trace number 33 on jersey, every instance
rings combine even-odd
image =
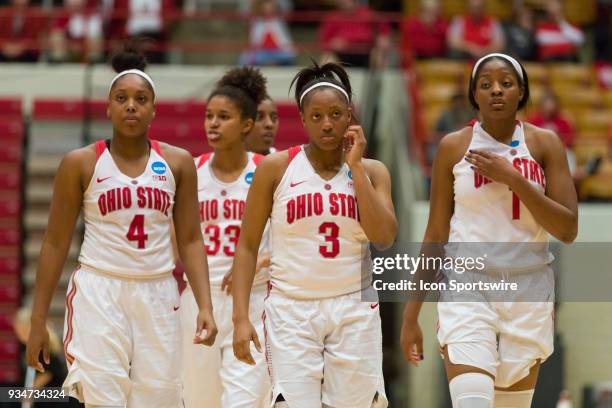
[[[79,262],[85,265],[108,272],[126,276],[141,275],[148,276],[170,272],[174,267],[174,261],[170,239],[171,222],[175,191],[175,181],[169,166],[165,160],[157,142],[151,141],[150,155],[145,169],[142,174],[134,178],[129,177],[121,172],[115,163],[110,153],[108,141],[98,141],[96,145],[97,160],[93,176],[87,189],[84,194],[84,220],[86,224],[85,235]]]

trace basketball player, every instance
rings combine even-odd
[[[181,297],[181,314],[183,321],[184,340],[183,357],[184,399],[187,408],[215,407],[232,408],[254,408],[261,407],[270,389],[269,377],[263,356],[259,354],[256,366],[248,366],[237,360],[232,352],[232,299],[229,295],[231,283],[231,267],[240,232],[246,198],[256,167],[263,156],[245,151],[244,138],[252,129],[257,116],[257,107],[266,95],[265,79],[257,69],[243,67],[231,69],[221,79],[208,99],[205,122],[208,143],[215,151],[211,154],[205,154],[196,159],[201,227],[209,264],[212,295],[215,317],[219,330],[216,343],[208,350],[191,343],[192,325],[198,309],[189,285]],[[268,279],[267,268],[257,274],[251,294],[251,316],[260,336],[263,332],[262,314]],[[267,235],[262,244],[262,250],[267,249]]]
[[[68,289],[63,349],[70,369],[63,386],[88,407],[181,407],[180,336],[179,297],[175,279],[171,275],[174,265],[170,231],[174,222],[178,249],[198,305],[195,342],[212,346],[217,332],[212,313],[206,256],[202,252],[203,241],[199,227],[192,221],[198,217],[195,165],[188,151],[147,139],[147,130],[155,115],[155,85],[144,71],[146,63],[142,55],[129,45],[112,59],[113,68],[118,72],[110,84],[107,113],[113,124],[113,138],[69,152],[63,159],[57,172],[47,231],[42,246],[35,287],[31,332],[27,348],[28,364],[43,372],[39,357],[41,350],[48,365],[48,334],[44,327],[50,302],[58,281],[71,240],[76,220],[82,207],[85,221],[85,235],[79,258],[80,265],[72,274]]]
[[[371,280],[370,242],[381,247],[390,246],[396,237],[397,224],[391,199],[389,174],[383,163],[362,158],[366,144],[362,128],[352,124],[351,87],[347,73],[340,65],[330,63],[303,69],[294,78],[296,99],[310,140],[308,144],[270,155],[261,161],[248,196],[243,227],[234,264],[234,352],[237,358],[249,364],[255,364],[250,342],[261,352],[259,335],[250,321],[249,294],[255,271],[258,247],[267,219],[271,217],[271,291],[265,303],[266,344],[273,389],[272,406],[297,408],[336,407],[366,408],[387,406],[382,373],[382,352],[380,319],[377,303],[361,303],[361,290],[369,287]]]
[[[246,148],[249,151],[264,155],[276,152],[276,149],[273,147],[279,124],[278,117],[278,111],[276,105],[272,99],[266,95],[265,99],[260,102],[257,108],[257,116],[252,129],[245,138]]]
[[[473,107],[480,112],[481,121],[444,137],[440,143],[433,167],[429,220],[424,238],[425,243],[455,244],[472,242],[489,243],[509,243],[503,247],[511,252],[510,262],[505,263],[506,273],[527,274],[540,274],[545,280],[551,277],[548,233],[566,243],[573,242],[577,233],[577,201],[563,145],[556,134],[516,120],[517,111],[526,105],[529,95],[528,77],[523,67],[513,58],[504,54],[489,54],[477,61],[472,70],[469,87],[469,98]],[[443,353],[452,401],[455,408],[530,407],[540,365],[553,351],[553,313],[554,280],[550,279],[548,290],[549,302],[447,302],[444,293],[438,305],[439,322],[438,339]],[[421,303],[414,301],[406,304],[401,339],[403,351],[407,359],[416,366],[423,357],[422,334],[417,320]],[[504,254],[499,253],[491,260],[504,258]],[[513,267],[512,263],[522,263],[520,268]]]

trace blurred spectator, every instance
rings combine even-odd
[[[514,21],[508,23],[504,25],[504,29],[506,41],[506,52],[522,60],[533,60],[535,57],[536,46],[535,39],[535,34],[532,10],[524,6],[520,6],[515,9]]]
[[[102,60],[103,46],[102,16],[100,11],[96,10],[92,7],[87,7],[86,0],[65,0],[64,6],[65,6],[67,13],[60,16],[54,22],[50,34],[50,60],[57,62],[69,61],[74,62],[91,61],[93,62]]]
[[[596,60],[603,61],[612,62],[612,4],[605,7],[601,4],[598,13],[598,20],[595,27],[595,46]]]
[[[162,63],[166,62],[166,54],[163,49],[170,27],[169,20],[163,17],[175,11],[175,0],[114,0],[111,21],[109,27],[109,36],[114,39],[135,38],[145,38],[149,40],[147,44],[144,48],[146,52],[147,60],[152,63]]]
[[[42,14],[34,15],[37,9],[29,7],[30,0],[11,0],[10,8],[0,9],[0,62],[37,62],[39,55],[39,49],[41,45],[41,37],[46,27],[46,19]]]
[[[564,145],[570,150],[573,145],[575,134],[574,129],[570,122],[560,111],[560,105],[557,95],[551,90],[549,89],[544,91],[538,105],[538,112],[530,116],[527,121],[539,127],[553,131],[558,134]]]
[[[453,19],[447,33],[447,42],[449,49],[449,57],[454,58],[463,59],[478,58],[488,53],[502,51],[505,46],[504,34],[500,23],[493,17],[486,14],[485,4],[484,0],[469,0],[468,5],[468,15],[458,16]]]
[[[357,0],[336,0],[338,10],[330,12],[324,17],[320,28],[319,37],[321,48],[327,53],[323,58],[338,60],[352,66],[366,67],[370,65],[376,67],[385,66],[391,46],[390,31],[390,25],[382,20],[366,5],[359,5]]]
[[[462,90],[457,90],[457,92],[451,96],[450,102],[447,108],[443,110],[436,122],[435,129],[429,137],[427,144],[427,162],[432,165],[439,141],[442,137],[448,133],[456,131],[467,125],[476,115],[473,109],[470,105],[467,97]]]
[[[568,23],[563,15],[562,6],[559,0],[547,0],[546,5],[547,18],[537,23],[536,28],[536,40],[538,47],[538,51],[539,59],[543,61],[577,61],[577,49],[584,41],[584,35],[580,29]]]
[[[404,55],[413,55],[418,58],[429,58],[444,57],[446,54],[446,34],[448,27],[448,22],[444,18],[440,16],[439,0],[421,0],[420,5],[419,14],[414,16],[409,16],[405,18],[401,25],[401,33],[402,51]]]
[[[288,65],[293,63],[295,59],[295,53],[293,44],[287,24],[278,14],[278,7],[277,0],[255,0],[253,9],[254,15],[250,22],[249,43],[249,50],[241,55],[240,62],[243,65]]]

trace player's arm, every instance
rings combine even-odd
[[[547,130],[536,128],[533,132],[533,142],[543,154],[542,164],[546,180],[546,191],[543,195],[519,172],[504,158],[485,151],[474,151],[466,155],[468,159],[479,173],[491,179],[508,185],[513,192],[517,194],[520,200],[529,210],[537,222],[551,234],[562,242],[571,243],[576,238],[578,214],[577,207],[577,196],[569,170],[564,146],[557,135]]]
[[[213,345],[217,332],[213,316],[213,308],[211,298],[208,266],[200,228],[197,193],[197,177],[196,170],[193,160],[187,151],[181,149],[171,148],[168,155],[175,164],[173,168],[176,184],[175,202],[173,215],[176,243],[179,255],[199,309],[194,343],[201,343],[207,345]],[[206,334],[202,336],[202,330],[206,330]]]
[[[62,160],[56,173],[47,227],[42,244],[38,262],[31,319],[31,330],[27,345],[27,361],[28,365],[40,371],[45,371],[39,360],[40,351],[43,352],[45,363],[49,364],[49,340],[46,325],[47,314],[53,294],[57,286],[72,239],[75,225],[82,206],[84,186],[89,183],[91,175],[83,183],[83,169],[88,162],[92,170],[95,162],[95,152],[87,148],[83,148],[68,153]]]
[[[455,132],[444,137],[439,144],[432,168],[432,175],[429,216],[421,250],[421,254],[425,259],[443,256],[442,245],[448,241],[450,222],[454,209],[454,191],[453,186],[454,178],[452,170],[455,163],[461,159],[461,152],[468,147],[463,145],[461,132]],[[422,332],[418,323],[418,318],[426,292],[422,291],[413,293],[414,298],[408,301],[405,305],[401,333],[401,346],[406,360],[415,365],[423,358]],[[436,270],[418,269],[413,278],[414,282],[424,281],[429,282],[433,281]]]
[[[369,241],[379,248],[387,248],[392,245],[397,234],[398,227],[391,198],[391,185],[389,173],[383,164],[376,161],[362,159],[366,146],[366,140],[362,127],[357,125],[348,126],[345,136],[345,159],[351,171],[353,183],[358,204],[360,223]]]
[[[353,171],[353,181],[359,206],[360,222],[369,240],[379,249],[386,249],[392,245],[397,235],[398,223],[395,214],[393,202],[392,202],[390,174],[384,164],[376,160],[364,159],[361,166],[356,166],[356,170],[357,176]],[[368,177],[363,177],[365,169]]]
[[[253,341],[261,353],[261,348],[255,331],[249,320],[249,303],[250,293],[256,271],[256,267],[260,243],[267,221],[270,217],[273,201],[273,195],[278,175],[283,173],[287,165],[288,155],[286,151],[264,157],[256,170],[247,197],[240,235],[232,268],[233,274],[233,284],[232,288],[233,300],[233,308],[234,338],[233,347],[236,358],[248,364],[256,364],[250,352],[250,342]]]

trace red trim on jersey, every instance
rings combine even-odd
[[[290,164],[292,161],[297,155],[301,151],[301,147],[299,144],[298,146],[294,146],[289,148],[288,151],[288,163]]]
[[[65,357],[68,363],[71,364],[74,362],[74,356],[69,353],[68,350],[69,345],[72,340],[73,336],[73,326],[72,322],[74,309],[73,308],[73,301],[76,294],[76,285],[74,281],[74,278],[77,272],[81,268],[77,268],[74,272],[71,278],[71,288],[68,294],[66,299],[67,319],[67,331],[66,336],[64,339],[64,349]]]
[[[211,155],[211,153],[205,153],[200,156],[199,157],[198,163],[197,166],[198,169],[204,165],[207,162]]]
[[[156,140],[150,140],[151,146],[152,149],[163,158],[164,156],[159,145],[159,142]]]
[[[258,166],[261,161],[262,160],[264,156],[260,154],[255,153],[252,159],[255,165]]]
[[[107,148],[105,140],[99,140],[95,143],[96,153],[96,161],[98,160]]]
[[[512,195],[512,220],[516,220],[520,219],[520,200],[517,194],[513,192]]]
[[[478,120],[475,118],[472,119],[468,122],[466,126],[471,127],[472,127],[476,124]]]

